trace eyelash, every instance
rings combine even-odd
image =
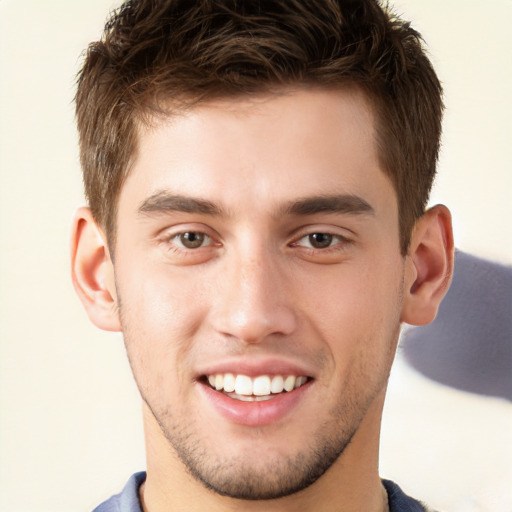
[[[298,241],[292,243],[291,246],[296,247],[301,247],[306,250],[312,251],[319,251],[323,253],[327,253],[333,251],[338,251],[344,249],[346,245],[351,242],[348,238],[343,236],[339,234],[331,233],[327,231],[314,231],[303,234],[296,240]],[[329,238],[329,244],[325,247],[316,247],[312,246],[312,238],[316,235],[320,235],[325,236]],[[299,243],[303,240],[308,240],[309,245],[302,245]]]
[[[302,249],[311,253],[317,252],[326,253],[343,250],[347,244],[351,243],[351,240],[344,236],[326,231],[318,230],[304,233],[288,246],[292,247],[297,247]],[[215,243],[214,238],[202,231],[198,230],[187,230],[167,236],[165,241],[169,249],[176,253],[189,254],[209,247],[213,245],[221,245]],[[184,235],[195,235],[204,238],[197,247],[186,247],[181,239]],[[329,237],[329,244],[325,247],[313,247],[311,238],[317,235],[321,235]],[[309,245],[304,245],[299,242],[309,239]],[[205,246],[204,242],[207,242]]]
[[[176,234],[170,237],[168,241],[170,244],[173,240],[180,246],[180,250],[193,250],[205,247],[211,244],[213,240],[210,236],[203,232],[199,231],[185,231]],[[180,239],[186,235],[193,235],[197,236],[198,235],[204,237],[203,241],[207,241],[211,242],[206,245],[206,246],[202,243],[196,247],[186,247]]]
[[[185,262],[187,261],[191,264],[201,261],[207,256],[208,252],[205,252],[221,245],[210,235],[203,230],[193,230],[191,229],[169,234],[162,239],[165,249],[171,257],[177,257]],[[187,234],[200,235],[204,236],[204,239],[198,247],[193,248],[184,246],[180,238]]]

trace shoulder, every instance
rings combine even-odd
[[[94,509],[93,512],[142,512],[139,499],[138,492],[140,486],[144,481],[146,477],[146,472],[139,472],[131,476],[121,493],[113,496]]]
[[[389,510],[391,512],[434,512],[425,505],[405,494],[397,484],[389,480],[381,480],[388,494]]]

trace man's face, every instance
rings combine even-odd
[[[176,455],[194,476],[219,493],[244,498],[267,498],[288,494],[311,484],[337,459],[378,397],[383,395],[396,344],[402,307],[404,259],[400,256],[396,194],[379,165],[375,147],[373,114],[363,96],[354,92],[309,90],[247,100],[222,101],[206,104],[178,117],[156,121],[153,127],[141,130],[135,164],[120,194],[115,259],[116,288],[127,350],[139,390]]]

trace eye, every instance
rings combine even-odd
[[[334,237],[330,234],[324,233],[314,233],[307,236],[308,242],[312,247],[320,249],[329,247],[332,243]]]
[[[311,233],[302,237],[295,245],[299,246],[317,249],[325,249],[344,241],[344,240],[341,236],[328,233],[316,232],[318,233]]]
[[[171,240],[173,242],[177,245],[187,249],[196,249],[211,244],[211,238],[207,235],[205,233],[188,231],[190,232],[186,232],[180,233],[172,237]]]
[[[157,238],[158,246],[166,262],[178,266],[183,266],[198,265],[209,261],[217,257],[222,244],[217,237],[215,230],[203,225],[194,223],[194,225],[188,226],[179,225],[169,228],[173,231],[165,231]]]

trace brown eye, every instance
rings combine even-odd
[[[182,246],[189,249],[193,249],[201,247],[205,241],[208,237],[204,233],[194,232],[187,232],[179,234],[179,240]]]
[[[333,235],[325,233],[313,233],[308,235],[308,239],[310,246],[314,248],[321,249],[331,246],[333,239]]]

